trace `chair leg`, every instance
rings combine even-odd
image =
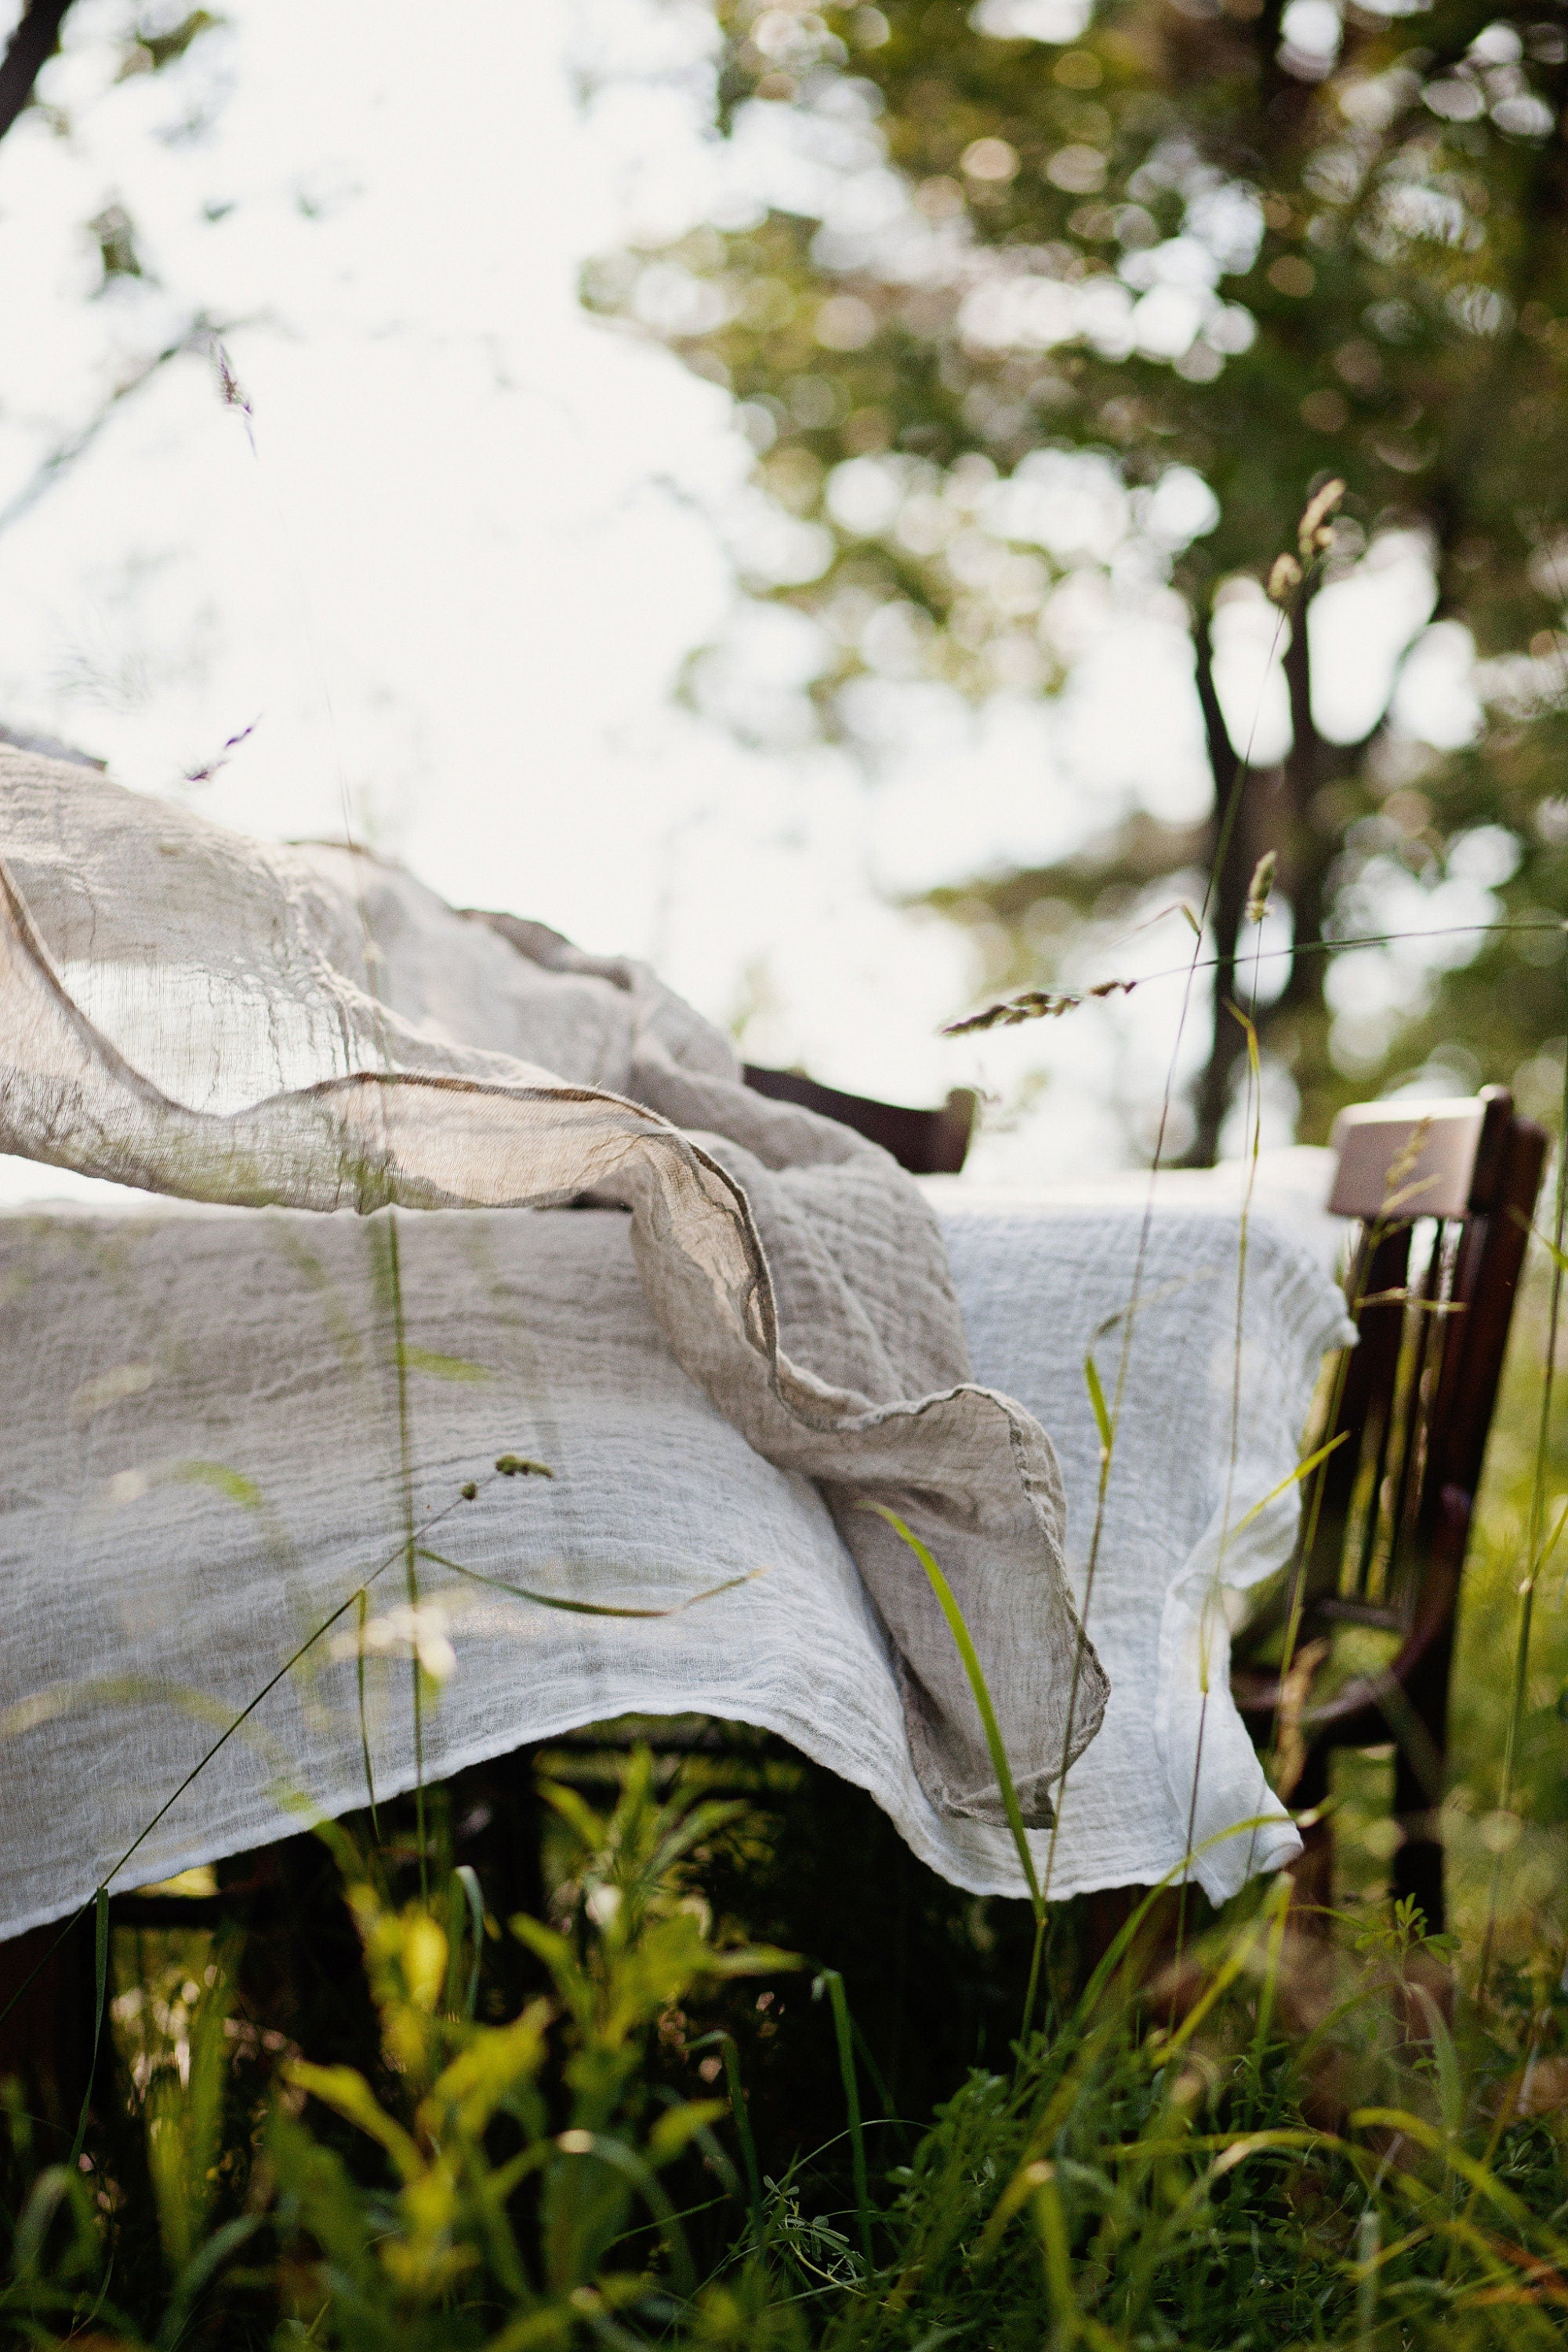
[[[1405,1834],[1394,1862],[1390,1890],[1395,1902],[1413,1897],[1423,1915],[1428,1935],[1441,1933],[1445,1923],[1444,1851],[1437,1831],[1437,1816],[1429,1794],[1400,1748],[1395,1762],[1394,1814]]]
[[[1409,1733],[1419,1752],[1413,1759],[1403,1738],[1396,1752],[1394,1812],[1404,1834],[1392,1874],[1392,1891],[1395,1901],[1413,1895],[1425,1916],[1428,1935],[1442,1932],[1445,1923],[1444,1858],[1439,1832],[1439,1809],[1447,1784],[1447,1721],[1454,1631],[1451,1621],[1439,1638],[1432,1643],[1405,1687],[1405,1698],[1415,1719]]]

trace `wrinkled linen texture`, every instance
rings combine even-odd
[[[1061,1789],[1056,1831],[1037,1840],[1053,1896],[1190,1874],[1216,1903],[1235,1893],[1251,1874],[1281,1868],[1300,1852],[1300,1840],[1268,1783],[1229,1689],[1230,1640],[1260,1583],[1289,1562],[1300,1517],[1300,1486],[1291,1479],[1327,1352],[1354,1343],[1342,1292],[1329,1272],[1345,1229],[1322,1214],[1333,1168],[1327,1150],[1268,1154],[1256,1186],[1234,1167],[1159,1179],[1127,1178],[1034,1196],[938,1180],[926,1187],[939,1205],[978,1373],[1006,1386],[1052,1427],[1067,1490],[1068,1578],[1112,1683],[1102,1727]],[[1100,1436],[1084,1371],[1090,1355],[1117,1417],[1102,1498]]]
[[[922,1861],[976,1893],[1025,1891],[1006,1831],[935,1809],[913,1772],[890,1644],[816,1486],[762,1459],[673,1360],[638,1282],[627,1217],[608,1213],[436,1213],[397,1220],[412,1475],[405,1506],[389,1287],[390,1219],[195,1208],[80,1183],[77,1205],[36,1205],[68,1180],[11,1160],[0,1183],[35,1200],[0,1213],[0,1295],[19,1306],[0,1349],[0,1416],[13,1460],[41,1468],[6,1485],[0,1568],[11,1602],[0,1662],[0,1753],[11,1801],[0,1821],[0,1932],[75,1906],[108,1874],[131,1885],[268,1841],[309,1816],[410,1786],[416,1773],[407,1633],[450,1643],[456,1670],[421,1711],[425,1769],[431,1779],[596,1717],[692,1711],[758,1724],[871,1792]],[[1222,1172],[1183,1181],[1145,1227],[1143,1189],[1077,1197],[931,1183],[980,1375],[1006,1384],[1056,1429],[1068,1500],[1068,1569],[1095,1632],[1113,1683],[1103,1727],[1058,1790],[1057,1827],[1028,1833],[1052,1894],[1158,1880],[1181,1864],[1192,1832],[1201,1882],[1216,1897],[1298,1850],[1226,1689],[1229,1620],[1250,1581],[1286,1558],[1295,1522],[1294,1489],[1222,1549],[1215,1538],[1289,1473],[1321,1352],[1344,1337],[1343,1304],[1299,1234],[1255,1206],[1247,1259],[1239,1421],[1233,1447],[1239,1220]],[[1091,1347],[1114,1394],[1118,1332],[1142,1263],[1141,1298],[1098,1544],[1099,1437],[1082,1372]],[[405,1508],[415,1524],[421,1619],[407,1618]],[[563,1598],[668,1615],[589,1618],[543,1605]],[[503,1446],[550,1465],[553,1477],[494,1474]]]
[[[1023,1891],[1012,1841],[993,1818],[934,1802],[908,1737],[908,1670],[843,1538],[866,1526],[802,1470],[759,1450],[718,1375],[678,1362],[635,1213],[481,1209],[395,1216],[211,1208],[78,1183],[79,1206],[0,1213],[1,1575],[8,1604],[0,1659],[0,1748],[10,1801],[0,1834],[0,1934],[72,1910],[103,1879],[132,1885],[265,1842],[308,1820],[614,1713],[700,1711],[763,1725],[875,1795],[920,1858],[976,1893]],[[1068,1578],[1112,1675],[1110,1708],[1031,1843],[1052,1895],[1161,1878],[1197,1848],[1193,1873],[1216,1898],[1299,1849],[1227,1695],[1228,1628],[1250,1585],[1286,1559],[1298,1511],[1296,1489],[1226,1536],[1291,1469],[1321,1352],[1348,1336],[1342,1298],[1321,1265],[1328,1155],[1289,1153],[1291,1192],[1264,1160],[1240,1285],[1237,1171],[1162,1179],[1152,1217],[1142,1182],[1009,1195],[939,1179],[918,1188],[832,1128],[826,1139],[918,1210],[915,1306],[937,1328],[915,1346],[881,1327],[905,1289],[907,1235],[880,1227],[829,1158],[804,1212],[833,1273],[881,1234],[868,1283],[874,1339],[913,1387],[952,1329],[942,1239],[977,1375],[1053,1431],[1066,1489]],[[329,851],[304,860],[353,901],[339,952],[356,950],[418,1047],[446,1063],[454,1035],[515,1036],[524,1023],[506,991],[537,994],[525,1021],[557,1059],[598,1020],[574,1071],[626,1083],[626,998],[646,999],[668,1052],[732,1067],[724,1045],[630,967],[596,967],[530,926],[500,940],[384,869]],[[58,932],[69,990],[163,1078],[208,1111],[240,1107],[258,1018],[282,1072],[294,1075],[303,1016],[207,981],[199,1013],[162,1011],[100,974],[83,944],[135,962],[138,932],[86,919]],[[1102,1514],[1099,1437],[1082,1370],[1090,1349],[1112,1394],[1132,1332]],[[786,1335],[808,1334],[820,1263],[788,1232]],[[189,821],[158,810],[160,856],[184,871]],[[452,1677],[426,1686],[416,1733],[409,1641]],[[782,1209],[756,1150],[745,1186],[777,1220]],[[496,1475],[503,1449],[548,1464],[554,1476]],[[824,1123],[787,1111],[792,1151],[816,1145]],[[554,987],[559,967],[596,984],[571,1003]],[[776,1108],[747,1094],[726,1116],[772,1120]],[[68,1192],[69,1181],[37,1168],[21,1191]]]
[[[630,1210],[628,1242],[646,1303],[675,1361],[753,1451],[785,1476],[815,1480],[895,1655],[904,1728],[921,1789],[940,1816],[1000,1822],[1001,1795],[963,1671],[923,1571],[868,1500],[892,1507],[942,1561],[984,1662],[1026,1820],[1049,1821],[1051,1784],[1096,1734],[1107,1678],[1079,1626],[1063,1570],[1060,1473],[1044,1430],[1009,1397],[976,1385],[936,1217],[888,1155],[833,1123],[746,1090],[731,1045],[637,964],[586,957],[539,925],[458,915],[405,874],[354,851],[260,845],[77,768],[0,746],[0,1149],[158,1193],[241,1207],[365,1213],[384,1262],[373,1289],[393,1319],[372,1347],[393,1364],[401,1507],[421,1509],[437,1419],[412,1392],[435,1381],[409,1356],[384,1209],[511,1211],[592,1199]],[[26,1362],[60,1407],[47,1428],[7,1425],[5,1489],[13,1539],[42,1496],[60,1500],[59,1550],[7,1549],[9,1728],[75,1702],[14,1683],[40,1589],[69,1573],[83,1596],[112,1582],[123,1674],[182,1612],[206,1610],[216,1642],[237,1597],[210,1566],[209,1521],[243,1492],[272,1533],[244,1574],[306,1575],[331,1525],[322,1482],[353,1491],[353,1449],[372,1443],[350,1382],[300,1371],[309,1344],[279,1276],[258,1266],[177,1307],[181,1249],[196,1250],[195,1225],[171,1250],[159,1342],[170,1362],[199,1363],[241,1327],[264,1397],[295,1396],[268,1480],[246,1469],[243,1420],[226,1454],[111,1471],[105,1517],[82,1432],[111,1427],[121,1454],[148,1435],[156,1381],[138,1398],[109,1294],[89,1287],[73,1322],[40,1328],[25,1267],[6,1305],[8,1360]],[[294,1513],[284,1535],[283,1491],[321,1494],[321,1526]],[[175,1512],[169,1527],[133,1515],[141,1478]],[[89,1338],[105,1360],[79,1380],[70,1344]],[[118,1703],[129,1772],[137,1704]],[[325,1217],[319,1247],[352,1247]],[[237,1284],[262,1286],[247,1323]]]

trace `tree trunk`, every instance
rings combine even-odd
[[[1184,1163],[1193,1166],[1212,1166],[1217,1155],[1219,1135],[1230,1098],[1233,1073],[1245,1043],[1244,1032],[1226,1009],[1234,993],[1236,950],[1244,912],[1249,866],[1245,816],[1246,773],[1228,733],[1215,687],[1210,615],[1201,610],[1194,621],[1194,675],[1215,793],[1208,839],[1210,864],[1208,910],[1216,960],[1212,977],[1213,1034],[1209,1057],[1194,1094],[1194,1134]]]
[[[1323,988],[1326,958],[1316,950],[1323,937],[1329,875],[1339,849],[1338,839],[1314,815],[1314,803],[1341,761],[1356,756],[1329,744],[1317,730],[1311,709],[1311,673],[1308,618],[1313,587],[1308,584],[1291,617],[1291,637],[1283,661],[1291,708],[1292,745],[1282,770],[1282,791],[1277,825],[1280,887],[1291,908],[1294,945],[1282,991],[1259,1021],[1260,1031],[1287,1054],[1301,1094],[1307,1139],[1327,1139],[1313,1132],[1322,1122],[1314,1113],[1314,1098],[1328,1077]]]
[[[16,26],[0,65],[0,137],[4,136],[31,100],[39,72],[58,47],[61,26],[72,0],[31,0]]]
[[[1215,943],[1214,1032],[1209,1058],[1194,1094],[1195,1130],[1186,1164],[1213,1165],[1246,1043],[1244,1029],[1226,1008],[1237,996],[1237,960],[1250,877],[1261,855],[1272,849],[1279,859],[1277,887],[1291,907],[1294,949],[1313,948],[1321,940],[1329,876],[1337,845],[1314,819],[1313,805],[1337,758],[1317,729],[1311,710],[1311,673],[1307,616],[1312,590],[1309,585],[1295,609],[1284,662],[1292,725],[1292,745],[1281,768],[1266,773],[1247,772],[1229,740],[1214,687],[1210,635],[1206,618],[1194,625],[1195,676],[1216,795],[1210,834],[1211,871],[1209,917]],[[1292,952],[1283,990],[1256,1015],[1260,1044],[1273,1036],[1287,1049],[1300,1074],[1311,1127],[1310,1098],[1323,1056],[1322,956]]]
[[[1331,750],[1318,731],[1311,709],[1311,672],[1308,625],[1310,590],[1304,593],[1292,620],[1291,636],[1284,657],[1293,740],[1284,765],[1284,837],[1279,844],[1282,885],[1292,904],[1295,949],[1321,940],[1324,908],[1322,898],[1331,853],[1312,818],[1312,802],[1328,779]],[[1318,998],[1320,958],[1292,953],[1287,982],[1278,999],[1279,1010]]]

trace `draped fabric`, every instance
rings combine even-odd
[[[1062,1485],[1049,1439],[1020,1404],[974,1382],[939,1224],[919,1190],[882,1151],[832,1123],[749,1092],[727,1041],[635,962],[586,957],[542,925],[456,913],[399,869],[344,847],[264,845],[77,768],[0,745],[0,1150],[190,1202],[367,1214],[384,1209],[525,1211],[577,1202],[626,1212],[641,1290],[673,1358],[759,1456],[816,1483],[895,1654],[909,1749],[922,1790],[939,1814],[989,1823],[1002,1819],[1001,1795],[972,1691],[923,1569],[871,1502],[892,1509],[942,1564],[983,1660],[1026,1822],[1050,1821],[1053,1785],[1097,1732],[1109,1688],[1064,1578]],[[301,1475],[318,1475],[341,1439],[330,1393],[302,1398],[296,1432]],[[274,1349],[277,1381],[289,1382],[289,1318],[247,1324],[247,1346]],[[6,1462],[5,1479],[19,1489],[51,1474],[47,1461]],[[418,1471],[418,1415],[402,1433],[405,1472]],[[165,1559],[165,1593],[177,1606],[183,1563]],[[123,1546],[126,1528],[105,1518],[101,1545]],[[7,1320],[27,1317],[26,1295],[5,1301]],[[390,1345],[406,1346],[395,1297]]]

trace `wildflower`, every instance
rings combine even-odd
[[[1332,545],[1334,535],[1327,519],[1338,507],[1345,493],[1346,484],[1342,479],[1334,478],[1322,486],[1308,502],[1300,520],[1298,541],[1302,566],[1308,565],[1315,555],[1325,551]]]
[[[1269,850],[1259,858],[1251,877],[1245,910],[1247,919],[1255,924],[1261,923],[1274,882],[1277,860],[1275,851]]]
[[[1302,580],[1302,569],[1297,559],[1287,552],[1278,557],[1270,572],[1267,588],[1268,597],[1281,607],[1288,603]]]
[[[1081,1005],[1085,996],[1036,990],[1025,992],[943,1027],[941,1034],[958,1035],[1009,1025],[1017,1025],[1031,1020],[1059,1017]],[[1139,983],[1135,981],[1114,979],[1095,984],[1084,992],[1089,998],[1106,998],[1115,993],[1130,994]]]
[[[247,418],[252,415],[251,404],[234,372],[226,349],[217,336],[213,335],[209,346],[212,362],[218,377],[221,395],[226,404],[237,408]]]

